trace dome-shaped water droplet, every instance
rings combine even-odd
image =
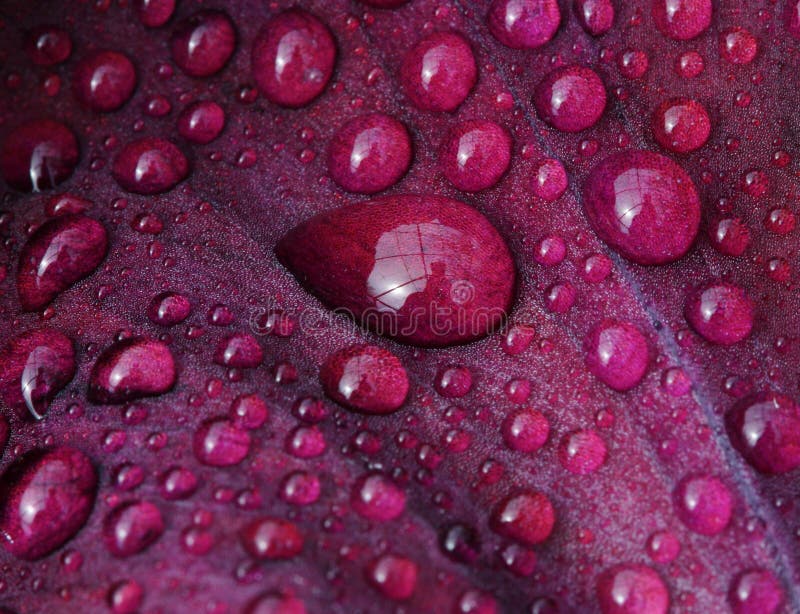
[[[304,544],[304,538],[297,525],[286,520],[272,517],[262,517],[245,526],[240,533],[240,540],[243,547],[248,554],[257,560],[282,560],[294,558],[302,551]]]
[[[506,46],[517,49],[534,49],[543,45],[550,41],[557,31],[561,18],[558,2],[554,0],[493,0],[487,18],[488,27],[493,36]]]
[[[475,84],[477,77],[477,69],[472,50],[468,42],[460,35],[448,31],[433,34],[415,45],[405,56],[400,72],[400,84],[412,103],[420,109],[430,111],[454,111],[465,99]]]
[[[603,614],[666,614],[670,603],[668,590],[659,575],[652,569],[644,565],[632,564],[624,564],[615,566],[599,575],[597,582],[597,592],[600,608]]]
[[[566,132],[579,132],[593,126],[602,116],[606,103],[606,94],[602,79],[590,68],[574,65],[568,65],[550,72],[536,87],[533,99],[539,117],[557,129]]]
[[[73,78],[74,93],[78,99],[93,110],[101,112],[109,112],[119,109],[131,98],[137,82],[136,72],[133,64],[127,56],[117,51],[102,50],[94,52],[81,60],[76,66]]]
[[[709,116],[702,104],[694,100],[686,98],[678,98],[665,101],[656,108],[651,120],[654,138],[665,149],[678,153],[687,153],[703,146],[707,141],[711,131],[711,125]]]
[[[336,46],[330,31],[319,19],[307,12],[299,9],[291,9],[272,17],[260,32],[252,46],[252,70],[256,83],[269,100],[282,106],[293,107],[304,106],[321,94],[331,77],[336,59]]]
[[[370,345],[354,345],[335,352],[325,362],[320,370],[320,379],[327,395],[334,400],[349,408],[369,414],[387,414],[398,410],[407,398],[409,383],[406,371],[399,359],[389,351]]]
[[[177,26],[170,41],[173,60],[178,67],[187,74],[194,77],[207,77],[220,71],[229,60],[236,46],[236,33],[232,22],[224,12],[216,10],[204,10],[191,15]]]
[[[722,345],[730,345],[746,339],[752,330],[754,314],[754,305],[743,289],[733,284],[718,282],[700,287],[688,295],[684,309],[684,315],[695,331],[708,341]]]
[[[103,528],[104,540],[107,548],[114,556],[122,558],[134,555],[143,551],[160,538],[164,530],[164,523],[159,509],[154,505],[146,501],[135,500],[121,504],[112,510],[105,518]]]
[[[676,513],[682,522],[691,530],[697,533],[710,536],[718,534],[726,528],[731,518],[733,507],[733,497],[727,486],[717,476],[699,475],[688,475],[680,481],[674,491],[673,496]]]
[[[650,152],[633,150],[611,155],[595,167],[588,176],[583,188],[585,211],[593,227],[602,240],[625,257],[639,264],[650,265],[671,262],[680,258],[689,250],[698,232],[700,219],[700,200],[693,182],[683,169],[666,157]]]
[[[666,36],[675,40],[687,40],[697,37],[711,25],[712,15],[712,0],[653,0],[652,9],[653,18],[658,29]]]
[[[221,106],[212,101],[198,101],[186,107],[181,113],[178,119],[177,126],[179,134],[191,142],[202,144],[208,144],[219,136],[225,125],[225,113]]]
[[[90,217],[69,215],[56,218],[43,224],[30,238],[21,250],[16,282],[21,306],[27,311],[38,310],[50,303],[56,296],[80,280],[94,272],[105,257],[108,245],[108,238],[104,225]]]
[[[584,342],[584,349],[586,353],[586,363],[590,371],[613,390],[625,391],[637,385],[646,372],[649,364],[649,351],[647,341],[639,329],[630,323],[613,320],[604,320],[590,331]]]
[[[398,601],[409,599],[413,594],[416,587],[418,568],[417,564],[407,557],[391,554],[385,554],[372,561],[367,567],[366,574],[369,582],[387,598]]]
[[[509,496],[498,504],[491,513],[490,524],[492,530],[498,534],[526,545],[533,546],[546,540],[552,532],[556,517],[553,507],[549,499],[542,493],[530,491]]]
[[[483,216],[463,203],[435,196],[397,195],[351,205],[321,214],[292,230],[281,240],[276,249],[280,261],[329,306],[353,317],[363,325],[385,335],[410,343],[426,346],[446,346],[482,337],[502,321],[510,305],[515,279],[514,265],[504,241]]]
[[[5,181],[13,188],[24,192],[46,190],[54,187],[68,179],[79,161],[79,152],[77,140],[73,132],[62,123],[48,119],[41,119],[25,123],[12,130],[5,138],[0,149],[0,173]]]
[[[160,138],[146,137],[126,144],[114,160],[112,172],[114,178],[121,187],[130,192],[147,195],[160,193],[171,189],[189,175],[189,164],[183,153],[171,142]]]
[[[408,132],[404,125],[392,117],[381,113],[374,113],[353,119],[340,128],[333,137],[328,152],[328,171],[332,179],[343,188],[352,192],[369,194],[381,191],[395,184],[406,172],[411,164],[412,154],[411,140]]]
[[[481,120],[462,122],[451,129],[444,141],[439,156],[440,168],[447,179],[457,188],[463,191],[473,192],[483,190],[495,185],[507,170],[511,159],[511,139],[506,130],[494,122]]]
[[[91,372],[88,397],[95,403],[121,403],[143,397],[158,395],[170,390],[176,381],[176,368],[172,354],[168,347],[162,342],[142,337],[132,337],[118,342],[106,349],[98,358]]]
[[[387,521],[395,519],[403,513],[406,499],[404,491],[396,485],[389,478],[379,473],[373,472],[360,477],[353,486],[350,499],[352,507],[359,515],[370,520],[381,521]]]
[[[63,447],[45,451],[34,451],[25,455],[4,473],[0,482],[0,540],[4,548],[16,557],[28,560],[38,559],[54,551],[74,536],[82,527],[90,515],[96,496],[97,476],[90,460],[81,452],[73,448]]]

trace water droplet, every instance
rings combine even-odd
[[[138,17],[142,24],[150,28],[156,28],[165,25],[169,20],[174,12],[176,0],[135,0],[134,4],[137,12]]]
[[[550,427],[548,421],[543,414],[533,409],[528,408],[517,411],[507,416],[502,425],[502,433],[504,441],[511,449],[526,453],[533,453],[543,446],[548,439]]]
[[[500,535],[527,545],[532,546],[545,541],[551,534],[555,521],[555,512],[550,501],[544,494],[532,491],[509,496],[498,504],[491,513],[490,524],[493,531]]]
[[[752,330],[754,314],[754,305],[743,289],[733,284],[717,282],[700,287],[687,296],[684,311],[684,315],[695,331],[708,341],[719,345],[730,345],[746,339]]]
[[[269,416],[269,409],[265,401],[257,394],[238,395],[231,404],[229,411],[229,417],[239,427],[249,430],[258,429],[265,423]]]
[[[236,33],[232,22],[224,12],[216,10],[204,10],[196,13],[179,23],[174,32],[170,42],[172,57],[176,65],[184,72],[193,77],[207,77],[221,71],[233,53],[236,43]]]
[[[180,500],[188,498],[195,492],[199,484],[198,479],[192,471],[186,468],[178,466],[173,466],[163,473],[159,479],[160,492],[163,497],[168,500]]]
[[[471,372],[467,367],[454,365],[441,368],[437,373],[434,386],[438,394],[446,398],[459,398],[465,396],[472,389],[473,381]]]
[[[305,459],[314,458],[323,454],[327,448],[323,432],[316,426],[304,426],[302,425],[295,428],[286,435],[285,448],[287,452],[298,458]]]
[[[417,564],[405,557],[392,554],[385,554],[372,561],[367,567],[366,573],[368,581],[387,598],[398,601],[409,599],[413,595],[416,585],[418,570]]]
[[[625,391],[637,385],[646,372],[649,364],[649,351],[646,339],[637,327],[629,323],[612,320],[604,320],[590,331],[584,342],[584,349],[586,353],[586,363],[590,371],[603,382],[614,390]]]
[[[698,36],[710,26],[712,17],[712,0],[653,0],[652,10],[655,23],[660,32],[666,36],[675,40],[689,40]]]
[[[709,116],[702,104],[694,100],[685,98],[676,98],[664,102],[656,108],[651,120],[654,138],[661,146],[670,151],[678,153],[687,153],[703,146],[707,141],[711,131],[711,125]]]
[[[289,474],[283,479],[280,489],[280,496],[284,501],[293,505],[303,506],[312,504],[318,500],[321,493],[321,486],[319,478],[315,474],[304,471],[296,471]]]
[[[290,595],[285,595],[273,592],[269,592],[261,595],[252,600],[243,614],[306,614],[306,609],[303,602],[299,599]]]
[[[168,191],[188,176],[190,166],[185,156],[173,143],[160,138],[146,137],[126,144],[114,161],[112,172],[114,178],[121,187],[130,192],[147,195]]]
[[[564,468],[574,474],[583,475],[594,473],[604,464],[606,457],[606,447],[603,439],[592,430],[579,430],[567,434],[561,439],[558,450],[559,460]]]
[[[610,30],[613,24],[614,18],[614,8],[611,0],[575,0],[573,6],[577,19],[586,32],[593,36],[601,36]]]
[[[177,126],[179,134],[188,140],[200,144],[208,144],[217,138],[223,130],[226,120],[224,110],[216,103],[212,101],[198,101],[186,107],[181,113],[178,119]]]
[[[97,476],[90,460],[81,452],[72,448],[62,447],[51,450],[29,452],[7,470],[0,481],[0,536],[4,548],[16,557],[28,560],[37,559],[51,553],[73,537],[82,527],[90,515],[96,496]]]
[[[126,580],[114,584],[110,589],[107,596],[107,601],[111,611],[115,614],[134,614],[139,611],[144,598],[144,591],[140,584],[132,580]]]
[[[412,147],[410,135],[404,125],[392,117],[378,112],[353,119],[340,128],[332,139],[328,152],[328,172],[335,182],[348,191],[367,194],[379,192],[397,183],[409,168],[412,158]]]
[[[513,262],[504,241],[482,215],[460,202],[434,196],[398,195],[355,204],[318,215],[286,234],[275,249],[280,261],[329,306],[354,318],[365,326],[381,334],[422,346],[446,346],[482,337],[502,321],[511,301],[515,275]]]
[[[335,352],[325,361],[320,370],[320,379],[327,395],[337,402],[349,408],[369,414],[387,414],[398,410],[404,403],[410,387],[406,371],[399,359],[389,351],[370,345],[354,345]]]
[[[495,185],[507,170],[511,159],[511,138],[505,129],[491,121],[473,120],[458,124],[451,129],[443,142],[439,155],[439,165],[446,178],[457,188],[463,191],[474,192],[486,189]]]
[[[108,242],[107,234],[103,225],[91,218],[83,216],[62,216],[45,223],[34,233],[21,250],[17,278],[17,289],[23,309],[31,311],[43,308],[59,294],[94,271],[106,256]]]
[[[699,534],[710,536],[718,534],[726,528],[730,520],[733,507],[733,498],[727,486],[717,477],[706,475],[690,475],[683,478],[676,487],[673,495],[676,513],[682,522],[691,530]]]
[[[319,19],[307,12],[299,9],[291,9],[272,17],[260,32],[252,47],[252,71],[256,83],[269,100],[282,106],[299,107],[309,103],[322,93],[331,77],[336,59],[336,46],[330,31]]]
[[[533,173],[532,188],[535,195],[548,202],[552,202],[561,197],[568,187],[568,179],[566,171],[560,161],[556,159],[543,159],[537,166]]]
[[[72,49],[72,42],[68,33],[60,27],[49,25],[42,25],[34,28],[27,32],[24,41],[24,49],[35,65],[43,66],[51,66],[62,63],[70,56]]]
[[[619,70],[622,75],[629,79],[638,79],[644,76],[649,66],[649,59],[646,53],[640,50],[628,49],[621,54],[618,59]]]
[[[142,337],[133,337],[118,342],[106,349],[98,358],[91,372],[88,396],[94,403],[121,403],[143,397],[162,394],[171,389],[176,380],[176,368],[172,354],[167,345],[159,341]]]
[[[602,240],[622,255],[639,264],[662,264],[679,259],[689,250],[698,232],[700,219],[700,200],[693,182],[683,169],[666,157],[646,151],[628,151],[609,156],[592,170],[583,188],[585,210],[593,227]]]
[[[624,564],[615,566],[599,575],[597,582],[597,594],[602,614],[666,614],[669,607],[669,593],[664,583],[658,574],[651,568],[643,565],[631,564]]]
[[[367,519],[381,522],[392,520],[400,516],[404,511],[406,497],[404,491],[396,485],[388,478],[379,473],[373,472],[361,476],[354,484],[351,495],[351,504],[355,512]]]
[[[182,322],[191,314],[191,304],[188,298],[181,294],[173,292],[164,292],[154,296],[147,308],[147,316],[153,323],[165,326],[172,326]]]
[[[499,611],[496,599],[490,594],[485,592],[474,589],[470,589],[463,593],[459,598],[453,611],[453,614],[498,614]]]
[[[264,356],[263,351],[257,339],[252,335],[248,333],[236,333],[222,338],[216,348],[214,355],[214,362],[218,364],[233,368],[254,368],[259,366],[263,361]]]
[[[247,431],[240,428],[226,418],[215,418],[204,421],[194,434],[193,447],[195,455],[203,464],[219,467],[231,466],[241,463],[249,452],[251,438]]]
[[[726,425],[731,442],[750,464],[763,473],[772,474],[779,474],[791,471],[800,465],[800,407],[792,398],[771,392],[765,392],[742,399],[736,403],[726,416]]]
[[[653,561],[660,563],[669,563],[676,559],[680,551],[681,545],[677,538],[670,531],[657,531],[650,535],[647,541],[646,548],[647,553]]]
[[[75,373],[76,363],[74,348],[71,340],[60,332],[50,329],[41,329],[27,332],[10,340],[0,354],[0,396],[9,407],[23,409],[36,419],[43,418],[52,400],[71,380]],[[0,449],[4,447],[6,437],[2,437]]]
[[[559,130],[567,132],[579,132],[593,126],[601,117],[606,105],[606,93],[602,80],[592,69],[576,65],[568,65],[552,71],[536,86],[533,100],[540,118]]]
[[[559,6],[556,0],[493,0],[487,18],[488,27],[493,36],[506,46],[517,49],[534,49],[543,45],[550,41],[556,33],[561,20]]]
[[[105,518],[103,527],[105,543],[108,549],[114,556],[123,558],[142,552],[159,538],[165,529],[161,514],[156,506],[146,501],[135,500],[120,505],[113,509]]]
[[[429,111],[454,111],[466,98],[477,80],[477,69],[472,50],[468,42],[458,34],[447,32],[438,32],[419,42],[408,52],[403,61],[400,72],[400,83],[407,96],[417,108]]]
[[[748,31],[740,27],[734,27],[727,29],[720,33],[719,48],[721,56],[727,61],[734,64],[749,64],[755,58],[758,48],[758,44],[756,38]]]
[[[783,601],[783,590],[780,583],[771,571],[763,569],[751,569],[739,573],[732,581],[728,595],[728,601],[734,614],[773,614],[778,611]]]
[[[243,547],[248,554],[257,560],[284,560],[293,558],[302,552],[304,544],[304,538],[298,527],[293,523],[279,518],[267,517],[262,517],[245,526],[240,533],[240,540]]]
[[[705,67],[705,63],[703,57],[695,51],[688,51],[683,53],[679,56],[676,68],[677,73],[682,77],[687,79],[695,77],[701,74]]]
[[[32,191],[37,192],[55,187],[70,177],[79,159],[78,143],[74,133],[62,123],[47,119],[26,122],[12,130],[4,140],[0,152],[0,173],[5,181],[12,187],[18,190],[28,192]]]
[[[81,102],[95,111],[102,112],[109,112],[119,109],[131,98],[137,82],[136,72],[133,64],[127,56],[119,52],[103,50],[92,53],[81,60],[76,66],[73,79],[75,95]]]
[[[741,256],[748,247],[750,240],[750,234],[747,226],[740,218],[721,218],[710,223],[709,230],[709,238],[713,246],[721,253],[732,256]]]
[[[442,552],[455,561],[466,564],[470,564],[476,561],[480,554],[481,547],[479,535],[473,527],[460,523],[456,523],[451,525],[441,532],[439,541]]]

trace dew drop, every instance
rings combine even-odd
[[[544,494],[532,490],[509,496],[498,504],[491,513],[490,524],[493,531],[500,535],[527,545],[532,546],[545,541],[551,534],[555,521],[555,512],[550,501]]]
[[[351,495],[351,505],[358,514],[367,519],[382,522],[392,520],[400,516],[404,511],[406,497],[404,491],[383,475],[379,473],[372,472],[361,476],[354,484]]]
[[[712,12],[712,0],[653,0],[652,11],[654,20],[659,31],[666,36],[675,40],[689,40],[698,36],[711,26]]]
[[[702,147],[708,139],[711,131],[711,125],[709,116],[702,104],[692,99],[678,98],[665,101],[656,108],[651,120],[654,138],[663,148],[676,153],[687,153]]]
[[[604,464],[606,457],[606,447],[602,438],[592,430],[579,430],[566,434],[559,443],[558,454],[559,460],[564,468],[573,474],[584,475],[594,473]]]
[[[193,447],[195,455],[199,461],[207,465],[221,467],[236,465],[242,462],[249,452],[251,439],[247,431],[240,428],[226,418],[214,418],[206,421],[196,430],[193,441]]]
[[[187,106],[181,113],[178,119],[177,126],[179,134],[188,140],[200,144],[208,144],[219,136],[225,125],[225,113],[221,106],[212,101],[197,101]]]
[[[558,3],[554,0],[493,0],[487,18],[488,27],[492,35],[506,46],[517,49],[534,49],[540,47],[550,41],[554,36],[560,24],[561,16]]]
[[[44,119],[27,122],[13,129],[4,140],[0,149],[0,173],[5,181],[15,189],[26,192],[50,189],[67,180],[71,175],[79,159],[78,143],[74,133],[67,126],[53,120]]]
[[[666,614],[669,607],[669,593],[664,583],[658,574],[651,568],[643,565],[629,564],[615,566],[599,575],[597,582],[597,594],[602,614]]]
[[[411,139],[405,126],[393,117],[378,112],[353,119],[339,129],[332,139],[328,152],[328,172],[335,182],[348,191],[367,194],[379,192],[397,183],[407,171],[411,163],[412,155]]]
[[[586,363],[591,373],[611,388],[621,392],[631,389],[639,383],[648,369],[649,361],[649,351],[646,339],[637,327],[629,323],[612,320],[604,320],[590,331],[584,342],[584,349],[586,353]]]
[[[472,50],[468,42],[458,34],[447,32],[440,32],[430,36],[420,42],[408,52],[403,61],[400,72],[400,83],[407,96],[418,109],[430,111],[453,111],[464,101],[477,80],[477,69]]]
[[[112,510],[105,518],[103,528],[104,539],[106,546],[113,556],[122,558],[134,555],[143,551],[159,539],[164,530],[164,524],[160,511],[156,506],[149,502],[136,500],[121,504]]]
[[[240,533],[240,540],[243,547],[248,554],[257,560],[285,560],[293,558],[302,552],[304,544],[304,538],[297,525],[291,522],[282,519],[271,517],[262,517],[245,526]]]
[[[79,101],[95,111],[102,112],[114,111],[120,108],[130,99],[137,84],[136,72],[133,64],[127,56],[119,52],[104,50],[93,53],[82,59],[76,66],[73,79],[75,94]]]
[[[389,351],[370,345],[353,345],[333,353],[320,368],[320,379],[327,395],[337,402],[351,409],[369,414],[388,414],[398,410],[404,403],[410,387],[406,371],[399,359]]]
[[[439,154],[439,163],[444,176],[459,190],[471,192],[480,191],[494,186],[501,178],[508,168],[511,158],[511,139],[506,130],[494,122],[481,120],[473,120],[460,123],[451,129],[444,141]]]
[[[228,61],[233,53],[236,43],[236,33],[232,22],[224,12],[215,10],[205,10],[192,15],[177,26],[170,42],[173,60],[182,71],[193,77],[207,77],[220,71]]]
[[[726,528],[731,518],[733,506],[733,498],[727,486],[717,477],[706,475],[690,475],[683,478],[676,487],[673,496],[676,513],[679,519],[691,530],[699,534],[709,536],[718,534]]]
[[[602,79],[592,70],[583,66],[569,65],[553,70],[536,86],[533,99],[539,117],[546,122],[559,130],[566,132],[579,132],[593,126],[601,117],[606,105],[606,94]]]
[[[418,567],[412,560],[402,556],[391,554],[384,554],[367,565],[366,573],[368,581],[387,598],[398,601],[409,599],[413,594],[416,586]]]

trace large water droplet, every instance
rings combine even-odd
[[[593,169],[584,184],[583,194],[585,211],[593,227],[601,239],[625,257],[637,263],[647,265],[668,263],[678,259],[689,250],[698,232],[700,220],[700,200],[692,180],[683,169],[666,157],[648,151],[628,151],[611,155]]]
[[[195,455],[203,464],[220,467],[236,465],[246,458],[249,451],[251,438],[247,431],[238,427],[232,422],[224,417],[206,421],[195,431],[193,446]]]
[[[194,143],[205,144],[209,143],[218,137],[225,125],[225,114],[223,108],[213,101],[198,101],[186,107],[179,116],[177,126],[179,134]]]
[[[463,203],[435,196],[398,195],[352,205],[321,214],[292,230],[281,240],[276,249],[280,261],[329,306],[354,318],[363,325],[379,333],[410,343],[426,346],[446,346],[482,337],[502,322],[511,302],[515,278],[513,261],[503,240],[483,216]]]
[[[584,29],[593,36],[599,36],[609,31],[613,24],[615,12],[611,0],[575,0],[573,7],[579,22]]]
[[[108,239],[105,227],[99,222],[89,217],[69,215],[57,218],[45,223],[34,233],[21,250],[17,278],[17,289],[22,307],[27,311],[38,310],[50,303],[57,295],[93,272],[106,256]]]

